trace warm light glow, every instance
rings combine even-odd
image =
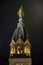
[[[27,46],[25,46],[24,51],[25,54],[30,54],[30,48]]]
[[[19,18],[22,18],[24,15],[24,11],[22,7],[23,6],[21,6],[17,14],[18,14]]]
[[[23,52],[21,46],[18,46],[17,50],[17,54],[22,54]]]
[[[15,46],[14,48],[12,47],[11,46],[10,53],[11,54],[15,54],[16,50],[15,52]]]

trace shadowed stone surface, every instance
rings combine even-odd
[[[32,61],[31,58],[13,58],[11,59],[10,57],[9,61],[9,65],[32,65]]]

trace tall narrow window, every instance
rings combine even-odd
[[[22,48],[22,46],[18,46],[17,49],[17,54],[22,54],[23,53]]]
[[[24,48],[24,53],[26,54],[30,54],[30,49],[28,45],[27,44]]]
[[[15,47],[11,47],[10,52],[10,54],[15,54],[16,52]]]

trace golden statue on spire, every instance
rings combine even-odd
[[[23,8],[22,7],[22,5],[17,13],[20,19],[21,18],[25,15],[23,14],[25,14]]]

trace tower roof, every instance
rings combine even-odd
[[[24,11],[22,7],[23,6],[21,6],[18,12],[19,19],[18,20],[17,27],[14,31],[12,38],[13,39],[15,40],[13,41],[17,41],[18,37],[19,38],[23,39],[23,42],[28,36],[28,35],[26,31],[24,25],[22,16],[23,18],[24,14]]]

